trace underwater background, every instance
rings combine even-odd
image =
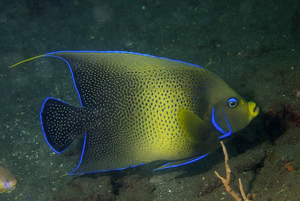
[[[180,1],[146,0],[140,1],[50,0],[36,1],[32,0],[20,1],[1,0],[0,5],[0,76],[1,92],[0,145],[1,149],[0,166],[8,169],[15,174],[18,181],[16,189],[10,193],[0,193],[0,200],[44,201],[53,200],[158,200],[233,200],[214,173],[215,170],[225,176],[224,157],[221,149],[201,160],[185,166],[153,172],[148,165],[125,170],[112,172],[60,177],[77,166],[80,150],[75,149],[59,155],[54,153],[46,143],[41,130],[39,115],[42,103],[46,97],[55,97],[76,106],[80,106],[69,69],[64,62],[55,59],[41,58],[13,68],[7,68],[12,64],[33,56],[60,50],[118,50],[144,53],[194,63],[206,68],[222,77],[230,86],[247,100],[256,102],[260,109],[260,114],[244,129],[226,143],[232,174],[232,188],[238,192],[238,178],[242,179],[245,191],[255,200],[300,200],[300,127],[300,2],[295,0],[282,1],[236,0],[223,1],[217,0],[198,1],[194,0]]]

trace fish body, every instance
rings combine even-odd
[[[0,193],[4,193],[5,192],[9,193],[16,188],[17,181],[14,175],[8,170],[2,167],[0,167]]]
[[[260,111],[252,101],[248,103],[217,75],[197,65],[175,60],[136,53],[123,52],[62,51],[44,54],[18,63],[12,66],[41,57],[54,57],[64,60],[69,66],[82,108],[78,108],[51,97],[46,99],[43,104],[40,116],[43,133],[48,144],[56,153],[63,153],[75,139],[84,135],[83,149],[78,167],[68,174],[73,174],[114,170],[119,170],[155,161],[171,161],[156,169],[163,169],[177,166],[193,162],[202,158],[219,146],[219,140],[230,137],[234,133],[244,128]]]

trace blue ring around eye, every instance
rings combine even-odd
[[[235,98],[231,98],[229,99],[228,99],[227,103],[232,102],[237,102],[239,101]]]
[[[229,98],[227,102],[228,107],[231,108],[235,108],[238,104],[238,99],[233,97],[231,98]],[[235,105],[232,105],[232,103],[235,103]]]

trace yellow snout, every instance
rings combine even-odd
[[[248,113],[249,117],[249,121],[250,121],[259,114],[259,107],[256,107],[256,103],[252,102],[248,102],[248,111],[249,111]]]

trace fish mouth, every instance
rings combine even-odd
[[[256,106],[256,103],[252,102],[249,102],[248,105],[248,109],[249,119],[250,121],[254,118],[259,114],[259,107]]]
[[[10,191],[14,190],[16,188],[17,180],[12,180],[14,181],[11,181],[5,184],[4,187],[6,189]]]

